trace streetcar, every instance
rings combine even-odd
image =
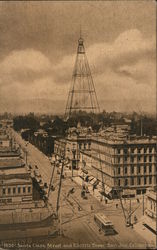
[[[99,231],[103,231],[104,233],[104,235],[112,235],[116,233],[116,231],[115,231],[113,223],[102,213],[96,213],[98,214],[94,214],[94,220],[98,227],[99,227]]]

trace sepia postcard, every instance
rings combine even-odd
[[[156,68],[156,16],[157,6],[155,0],[120,0],[80,1],[69,0],[65,1],[0,1],[0,250],[21,250],[102,249],[157,249],[157,107]]]

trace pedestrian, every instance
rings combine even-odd
[[[134,222],[136,225],[137,221],[137,218],[135,214],[134,218]]]
[[[93,193],[94,195],[94,190],[95,188],[93,184],[93,186]]]

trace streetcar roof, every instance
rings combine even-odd
[[[94,215],[95,217],[101,221],[104,225],[108,225],[113,226],[113,223],[102,213],[98,213]]]

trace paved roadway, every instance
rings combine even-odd
[[[77,247],[79,246],[85,248],[91,247],[104,249],[108,247],[109,248],[138,248],[144,248],[146,245],[146,241],[131,228],[126,228],[122,211],[121,207],[116,208],[114,203],[110,203],[105,205],[100,202],[94,197],[90,194],[87,195],[88,199],[86,200],[82,199],[80,194],[82,188],[69,177],[67,177],[62,181],[62,189],[60,203],[60,209],[61,217],[60,229],[62,236],[55,238],[43,239],[39,240],[46,245],[46,242],[50,243],[52,242],[56,244],[62,243],[62,247],[66,248],[65,244],[72,244],[72,247]],[[27,146],[28,156],[28,163],[32,165],[37,165],[40,171],[43,181],[49,184],[52,171],[52,167],[48,158],[35,147],[29,143]],[[93,219],[94,213],[99,211],[103,211],[105,215],[109,217],[115,226],[116,232],[117,230],[117,235],[111,236],[104,236],[104,234],[99,232],[98,228]],[[50,197],[49,201],[53,207],[56,207],[57,194],[58,190],[59,175],[55,172],[54,179],[54,183],[53,183],[56,187],[55,191],[50,193]],[[20,144],[22,148],[26,148],[26,142],[22,140],[21,136],[15,132],[13,132],[15,138],[18,144]],[[68,197],[67,198],[68,191],[74,186],[75,192]],[[67,171],[67,176],[70,174],[65,168],[66,173]],[[68,248],[71,248],[71,245],[68,245],[67,249]],[[93,206],[93,210],[91,210],[91,205]]]

